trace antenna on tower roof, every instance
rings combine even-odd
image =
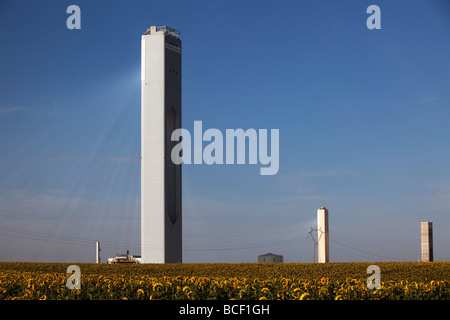
[[[147,29],[145,33],[142,35],[153,34],[165,34],[179,39],[180,37],[180,31],[177,30],[173,28],[166,26],[151,26],[151,27]]]

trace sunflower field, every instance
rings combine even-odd
[[[0,262],[0,300],[7,300],[127,300],[204,300],[211,299],[226,300],[230,299],[245,300],[364,300],[368,299],[385,300],[450,300],[450,262],[419,262],[339,263],[318,264],[306,263],[278,263],[182,264],[170,264],[166,265],[150,264],[116,265],[79,263],[81,285],[80,289],[68,289],[67,284],[70,274],[65,272],[70,263],[32,263]],[[365,272],[370,264],[379,265],[381,272],[381,288],[371,290],[367,288],[367,279],[370,275]]]

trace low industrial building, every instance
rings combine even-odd
[[[141,256],[135,256],[130,254],[128,250],[126,254],[117,254],[115,258],[108,258],[108,259],[107,263],[110,264],[123,263],[127,264],[128,263],[141,263]]]
[[[258,263],[282,263],[283,261],[283,257],[284,256],[271,253],[266,253],[268,254],[260,255],[258,257]]]

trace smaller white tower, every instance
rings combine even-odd
[[[432,226],[432,222],[421,222],[421,251],[422,261],[425,262],[429,262],[433,261],[433,241]]]
[[[318,263],[329,263],[329,234],[328,215],[328,211],[326,207],[320,207],[317,212],[317,221],[318,225],[317,229],[318,235],[317,234],[318,252]]]
[[[96,243],[96,263],[100,263],[101,260],[100,255],[100,251],[101,251],[100,247],[100,243],[98,240]]]

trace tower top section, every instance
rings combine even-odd
[[[180,31],[174,29],[167,26],[151,26],[144,34],[144,35],[148,35],[148,34],[152,35],[159,34],[163,34],[167,35],[180,39]]]

